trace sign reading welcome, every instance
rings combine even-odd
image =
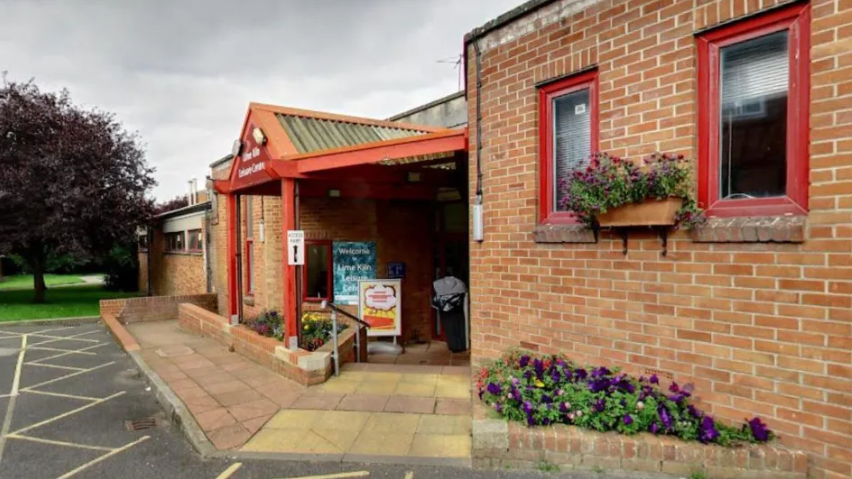
[[[376,242],[333,242],[334,297],[334,303],[339,304],[345,304],[354,305],[358,304],[358,281],[368,279],[374,279],[376,275]]]

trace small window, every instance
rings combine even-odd
[[[546,85],[539,89],[539,148],[540,192],[539,212],[540,222],[549,224],[572,223],[576,221],[571,213],[560,207],[561,193],[560,184],[576,170],[587,166],[590,157],[598,148],[598,126],[597,71],[593,71],[575,75]]]
[[[141,251],[147,251],[148,249],[148,236],[146,235],[142,235],[138,236],[138,250]]]
[[[332,246],[330,241],[310,241],[306,243],[306,252],[305,265],[303,269],[304,297],[305,301],[315,301],[328,300],[331,298],[332,282],[331,270],[332,262]]]
[[[699,37],[699,99],[700,103],[699,200],[710,216],[742,216],[800,214],[806,213],[808,172],[808,117],[807,92],[809,63],[807,46],[809,6],[795,5],[714,30]]]
[[[166,233],[166,251],[171,252],[181,252],[185,251],[185,232],[176,232],[174,233]]]
[[[188,237],[188,247],[189,251],[198,252],[203,251],[203,238],[201,229],[194,230],[187,231]]]

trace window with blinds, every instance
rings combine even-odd
[[[568,178],[575,170],[586,166],[591,153],[591,127],[590,94],[589,89],[582,89],[552,99],[553,123],[553,155],[555,180],[553,185],[556,210],[564,194],[559,187],[561,180]]]
[[[787,120],[790,65],[788,50],[788,31],[783,31],[720,48],[720,120],[720,173],[720,199],[743,199],[782,196],[786,194],[787,148]]]

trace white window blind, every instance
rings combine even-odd
[[[789,79],[788,32],[783,31],[720,49],[721,51],[721,97],[723,109],[738,108],[750,103],[762,101],[787,94]]]
[[[553,151],[555,179],[554,184],[555,209],[559,209],[559,203],[563,196],[559,188],[560,180],[569,177],[576,169],[586,167],[591,151],[591,110],[589,89],[585,89],[566,94],[553,99]]]

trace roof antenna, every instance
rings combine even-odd
[[[458,90],[461,91],[462,87],[463,73],[460,67],[463,59],[463,54],[460,53],[459,55],[437,60],[436,63],[450,64],[454,65],[454,69],[458,69]]]

